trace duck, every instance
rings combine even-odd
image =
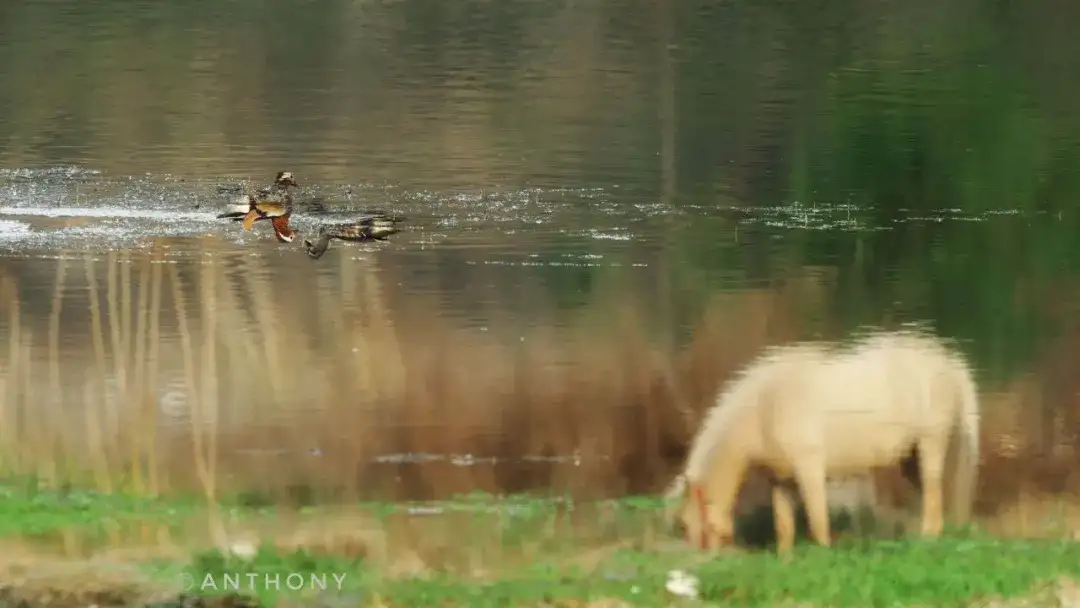
[[[266,203],[283,202],[291,200],[288,191],[289,186],[298,186],[292,173],[285,171],[279,171],[276,176],[274,181],[270,186],[261,188],[254,194],[243,192],[243,186],[218,187],[219,192],[237,194],[233,202],[226,207],[226,211],[216,216],[220,218],[231,218],[240,221],[250,210],[250,206],[253,201]]]
[[[291,172],[279,170],[271,187],[263,189],[253,194],[247,193],[241,195],[217,218],[227,218],[242,222],[244,230],[251,231],[255,221],[269,219],[274,230],[275,235],[279,241],[291,244],[299,233],[288,226],[292,211],[293,201],[289,188],[299,186]]]
[[[310,240],[304,240],[304,245],[308,255],[314,259],[319,259],[328,250],[331,239],[337,239],[354,242],[381,241],[401,231],[395,225],[401,222],[403,218],[376,212],[365,215],[351,222],[336,224],[325,224],[320,227],[314,242]]]

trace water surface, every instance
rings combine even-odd
[[[1050,2],[1008,6],[970,1],[944,13],[925,1],[890,8],[834,2],[823,10],[746,3],[472,2],[437,6],[412,0],[307,3],[201,2],[181,9],[157,3],[83,3],[65,0],[0,8],[0,276],[5,282],[0,365],[8,402],[78,408],[93,377],[104,376],[103,403],[143,391],[168,419],[191,408],[182,339],[230,329],[230,347],[252,335],[243,356],[298,357],[318,370],[363,347],[342,337],[349,326],[392,327],[422,303],[429,318],[512,345],[532,327],[562,328],[610,317],[619,304],[634,303],[652,334],[684,343],[711,297],[775,291],[800,281],[815,287],[798,299],[805,336],[837,336],[860,326],[923,322],[958,340],[988,387],[1032,376],[1048,391],[1043,408],[1067,408],[1071,385],[1057,360],[1069,347],[1077,298],[1076,196],[1080,193],[1080,94],[1075,30]],[[406,230],[384,244],[335,244],[321,261],[274,240],[267,225],[248,232],[215,217],[229,197],[218,186],[268,183],[277,170],[293,170],[301,184],[294,226],[309,234],[322,222],[381,209],[407,216]],[[222,366],[215,385],[226,411],[259,408],[239,372],[212,358],[200,366]],[[302,409],[308,397],[278,387],[279,400]],[[156,356],[138,350],[140,327],[159,344]],[[154,361],[155,371],[122,371],[139,360]],[[1039,434],[1051,433],[1053,415],[1039,415]]]

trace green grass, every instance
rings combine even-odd
[[[212,580],[220,585],[225,573],[252,572],[260,576],[299,573],[306,579],[311,574],[345,573],[344,596],[369,601],[377,597],[388,606],[476,606],[539,605],[545,602],[585,602],[607,598],[621,599],[633,605],[656,606],[678,603],[664,588],[670,571],[679,567],[700,579],[700,599],[710,604],[766,607],[797,603],[825,606],[958,606],[982,604],[992,598],[1022,596],[1060,575],[1080,576],[1080,544],[1056,541],[1005,541],[986,537],[956,536],[933,542],[910,541],[852,542],[830,550],[802,544],[788,562],[767,551],[725,556],[688,568],[686,554],[636,550],[617,551],[591,569],[562,565],[557,561],[541,561],[488,581],[474,581],[443,573],[433,573],[423,578],[385,578],[362,560],[318,558],[302,552],[285,555],[262,552],[250,561],[225,557],[215,552],[200,554],[185,571],[196,580]],[[255,594],[268,603],[298,592],[271,590],[262,582],[255,584]]]
[[[423,567],[419,577],[397,573],[385,556],[345,557],[302,550],[282,552],[264,546],[251,560],[201,548],[185,563],[147,559],[140,567],[156,579],[207,587],[197,592],[213,596],[228,592],[225,575],[237,576],[241,594],[256,596],[266,604],[301,604],[312,591],[311,577],[327,580],[328,591],[350,605],[419,606],[581,606],[598,599],[618,599],[639,607],[694,603],[673,597],[665,588],[669,573],[676,568],[697,576],[704,605],[767,606],[803,604],[818,606],[983,606],[992,598],[1024,597],[1062,576],[1080,578],[1080,543],[1054,540],[1000,539],[973,530],[951,530],[942,540],[874,539],[850,535],[828,550],[803,541],[789,560],[777,557],[770,549],[725,554],[710,558],[684,547],[672,549],[671,538],[659,533],[658,500],[637,498],[614,502],[574,505],[576,525],[554,526],[555,502],[533,498],[471,495],[438,504],[443,514],[411,518],[402,514],[418,505],[363,504],[350,508],[376,526],[403,522],[411,527]],[[167,524],[202,513],[197,499],[150,499],[76,491],[42,492],[29,485],[0,486],[0,537],[47,539],[63,530],[76,530],[93,540],[106,522],[151,521]],[[274,506],[245,506],[247,499],[231,498],[224,505],[234,518],[254,520],[276,516]],[[330,508],[306,507],[297,515],[301,521],[327,519]],[[301,590],[288,590],[288,581],[304,581]],[[266,576],[280,580],[278,590],[267,584]],[[577,559],[591,551],[595,558]]]
[[[70,489],[59,491],[39,491],[33,482],[10,483],[0,485],[0,537],[13,536],[31,536],[56,532],[69,527],[95,527],[104,523],[151,518],[164,520],[198,512],[200,506],[196,501],[182,498],[167,500],[150,499],[121,494],[105,494],[97,492]]]

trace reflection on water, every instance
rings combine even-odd
[[[274,450],[299,460],[398,458],[378,465],[411,466],[419,453],[493,463],[489,486],[508,485],[497,463],[533,457],[536,477],[552,480],[551,462],[584,471],[601,457],[609,474],[659,478],[632,450],[672,462],[684,423],[653,419],[652,407],[675,400],[661,368],[711,369],[717,382],[771,340],[840,336],[859,326],[927,321],[971,355],[984,386],[1029,405],[1007,425],[1027,427],[1035,444],[1062,442],[1076,391],[1062,361],[1074,339],[1076,248],[1080,131],[1075,38],[1056,12],[1032,3],[998,10],[972,3],[943,14],[925,0],[896,7],[765,7],[697,2],[628,6],[603,0],[559,5],[525,0],[440,6],[408,0],[266,7],[246,0],[178,9],[153,3],[100,4],[65,1],[0,8],[0,388],[5,414],[30,409],[18,432],[41,441],[12,448],[4,457],[30,464],[59,449],[69,460],[112,441],[132,448],[91,466],[106,470],[127,458],[151,468],[146,432],[122,428],[134,416],[189,429],[214,426],[262,472],[282,466]],[[264,186],[278,169],[294,171],[301,185],[292,224],[302,232],[376,208],[406,216],[405,231],[382,244],[337,243],[317,262],[258,225],[250,233],[215,217],[238,181]],[[620,406],[648,413],[621,427]],[[360,454],[358,428],[377,428]],[[694,346],[704,324],[717,341]],[[582,404],[611,416],[590,419]],[[505,414],[514,407],[546,415]]]
[[[568,176],[583,176],[581,162],[591,164],[588,183],[634,182],[657,170],[650,129],[620,128],[632,116],[654,122],[645,88],[653,83],[656,58],[654,34],[632,21],[610,40],[597,35],[609,12],[602,5],[554,8],[543,3],[518,0],[495,7],[477,4],[433,12],[417,3],[332,1],[318,7],[280,6],[271,13],[259,3],[208,4],[190,14],[149,4],[91,7],[75,2],[54,3],[47,9],[10,9],[0,61],[5,86],[0,94],[0,131],[9,143],[0,156],[6,166],[24,166],[41,160],[90,166],[113,173],[260,174],[282,165],[319,180],[366,179],[424,187],[475,187],[526,181],[560,187]],[[13,90],[36,85],[43,70],[54,75],[53,84],[24,95]],[[582,106],[590,108],[588,121],[578,120]],[[612,126],[622,135],[608,139]]]

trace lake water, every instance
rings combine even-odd
[[[1072,25],[1050,2],[1009,5],[969,1],[944,12],[924,0],[891,7],[837,2],[824,9],[748,3],[470,2],[440,5],[409,0],[330,0],[320,3],[90,3],[59,0],[0,7],[0,345],[6,407],[78,411],[92,398],[116,430],[129,407],[151,409],[167,420],[189,417],[193,392],[235,427],[266,411],[240,377],[271,374],[276,408],[304,410],[313,377],[283,379],[302,367],[314,374],[363,346],[343,343],[349,323],[396,328],[420,317],[449,331],[485,332],[508,350],[532,328],[558,330],[604,320],[619,304],[633,303],[652,337],[683,345],[716,294],[771,293],[799,281],[816,287],[795,297],[802,337],[837,336],[862,326],[922,322],[959,341],[988,390],[1010,391],[1032,417],[1018,419],[1036,443],[1061,440],[1062,418],[1077,399],[1067,360],[1077,333],[1077,197],[1080,191],[1080,59]],[[337,218],[377,208],[407,216],[406,230],[382,244],[335,243],[321,260],[310,260],[298,244],[279,244],[262,222],[251,233],[215,217],[228,198],[217,187],[242,182],[267,185],[278,170],[292,170],[300,184],[294,226],[310,233],[326,217],[304,202],[318,200]],[[216,340],[222,352],[238,348],[228,367],[199,345]],[[36,463],[43,453],[17,448],[17,460]],[[68,416],[73,437],[86,423]]]

